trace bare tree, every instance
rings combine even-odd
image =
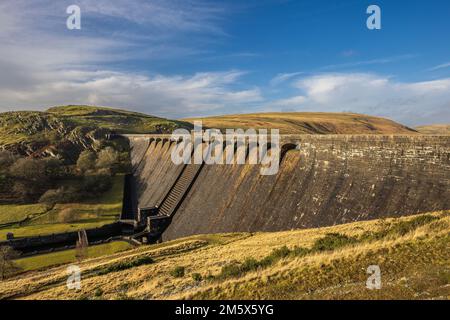
[[[14,249],[9,246],[0,246],[0,280],[2,280],[20,270],[20,268],[14,263],[13,259],[17,258],[20,255]]]
[[[76,255],[75,255],[78,261],[79,262],[80,262],[88,257],[88,248],[89,244],[86,231],[82,230],[78,232],[78,240],[76,243]]]

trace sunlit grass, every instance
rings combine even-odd
[[[88,260],[80,264],[83,276],[83,286],[81,291],[68,291],[65,286],[66,276],[65,265],[41,272],[33,272],[4,282],[0,289],[0,298],[22,293],[26,299],[97,299],[96,291],[101,292],[101,299],[310,299],[443,299],[450,297],[450,250],[450,211],[440,212],[401,218],[364,221],[323,228],[266,233],[252,233],[199,235],[153,245],[143,246],[123,252]],[[368,275],[366,271],[368,266],[374,264],[380,266],[382,273],[382,290],[368,290],[365,285]],[[222,271],[232,265],[243,266],[229,273]],[[151,263],[134,263],[144,257],[151,257]],[[183,268],[184,272],[173,273]]]
[[[24,220],[25,218],[41,214],[47,211],[47,206],[44,204],[26,204],[22,205],[10,204],[4,204],[0,206],[0,224],[9,223],[20,221]]]
[[[253,129],[279,129],[281,134],[403,134],[411,134],[415,132],[399,124],[387,119],[352,113],[299,112],[273,112],[269,113],[241,114],[217,116],[202,118],[189,118],[184,120],[192,123],[196,120],[201,120],[204,127],[221,129],[224,130],[230,128]]]

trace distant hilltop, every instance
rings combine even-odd
[[[417,134],[416,130],[400,124],[388,119],[360,114],[351,113],[291,112],[279,112],[275,113],[264,113],[242,114],[228,115],[199,118],[186,118],[185,121],[193,123],[196,120],[203,120],[203,127],[223,129],[230,128],[239,128],[246,129],[251,128],[260,129],[264,128],[271,129],[279,129],[281,134]]]
[[[73,161],[83,149],[94,149],[108,133],[137,134],[169,133],[178,128],[193,129],[193,120],[203,120],[203,127],[223,129],[231,128],[279,129],[281,134],[418,134],[415,130],[388,119],[352,113],[311,113],[301,112],[240,114],[178,120],[171,120],[136,112],[105,107],[78,105],[51,107],[45,111],[20,111],[0,113],[0,150],[5,149],[18,154],[38,157],[47,156],[58,156]]]
[[[450,124],[433,124],[435,125],[431,125],[419,126],[415,128],[418,131],[422,134],[426,134],[443,135],[450,135]]]

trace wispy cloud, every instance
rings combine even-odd
[[[300,96],[295,96],[288,98],[281,99],[270,102],[266,105],[266,109],[268,107],[279,107],[283,109],[288,108],[298,108],[304,104],[306,101],[307,103],[307,99],[305,96],[299,95]]]
[[[346,57],[352,57],[358,55],[358,52],[354,50],[350,49],[348,50],[344,50],[346,51],[341,52],[341,56]]]
[[[210,2],[203,0],[117,0],[113,1],[107,0],[78,0],[79,4],[87,14],[93,14],[100,18],[105,17],[127,20],[136,24],[150,26],[158,31],[204,32],[210,33],[223,34],[218,22],[221,20],[226,9],[222,6],[218,6]]]
[[[441,64],[433,67],[427,70],[430,71],[434,71],[446,68],[449,68],[450,66],[450,62],[442,64]]]
[[[391,63],[414,58],[418,56],[415,54],[404,54],[406,55],[401,55],[384,58],[380,58],[376,59],[366,60],[337,64],[328,65],[320,68],[320,70],[324,70],[341,69],[356,67],[372,65],[384,64]]]
[[[271,86],[275,86],[287,81],[300,75],[304,73],[302,72],[295,72],[291,73],[281,73],[277,74],[274,78],[271,79],[270,84]]]

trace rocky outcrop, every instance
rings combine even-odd
[[[99,150],[106,137],[114,133],[137,133],[141,132],[156,133],[167,133],[179,128],[191,128],[191,124],[178,121],[174,121],[134,112],[103,107],[83,106],[52,107],[45,112],[31,111],[25,111],[0,113],[0,150],[5,149],[21,155],[37,157],[59,157],[70,163],[76,161],[79,153],[84,149]]]
[[[3,143],[0,144],[0,148],[21,155],[37,157],[59,157],[72,161],[76,158],[80,151],[86,149],[93,149],[100,144],[100,140],[105,138],[111,131],[106,129],[98,128],[87,126],[79,126],[67,119],[61,118],[48,113],[36,112],[9,112],[0,115],[0,126],[3,135],[5,135]]]

